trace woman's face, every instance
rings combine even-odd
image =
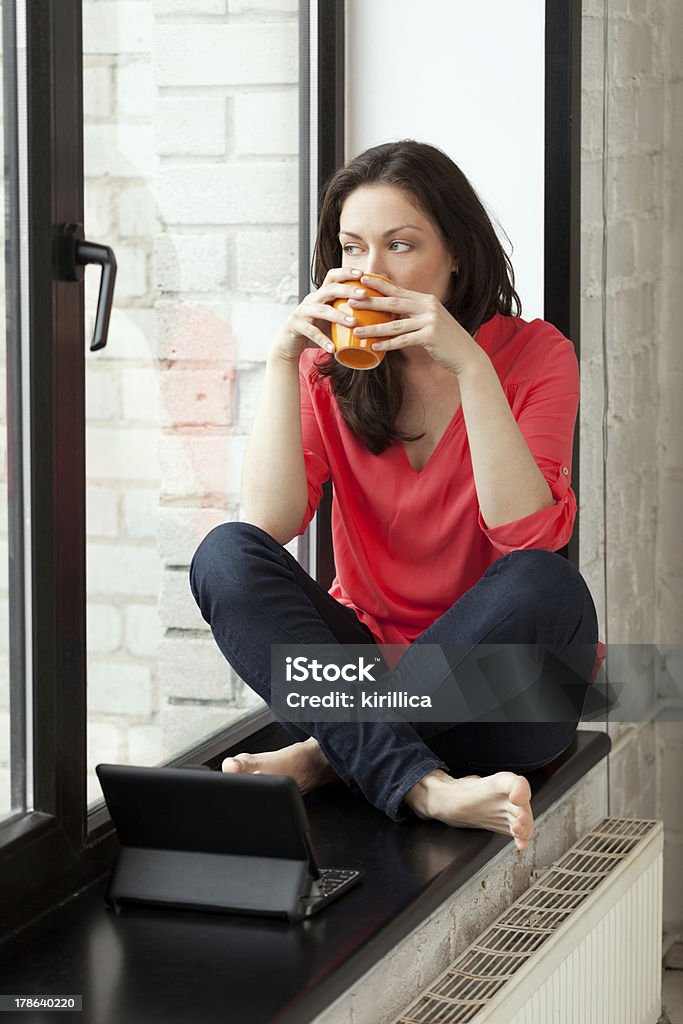
[[[378,184],[359,187],[347,197],[341,209],[339,238],[343,253],[342,266],[380,275],[390,279],[402,288],[435,295],[441,302],[445,302],[450,290],[452,273],[457,267],[457,260],[448,249],[432,221],[416,207],[409,193],[395,186]]]

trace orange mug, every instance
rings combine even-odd
[[[335,350],[334,356],[339,363],[353,369],[365,370],[377,367],[384,357],[385,351],[373,351],[370,346],[379,339],[375,338],[361,338],[353,333],[353,328],[333,322],[331,334]],[[354,308],[348,306],[347,298],[340,298],[333,302],[334,308],[356,317],[357,322],[356,326],[367,326],[385,323],[395,319],[394,314],[382,311]],[[383,294],[363,285],[369,297],[377,297]],[[394,283],[378,274],[366,274],[365,276]],[[358,280],[350,280],[344,283],[359,285]]]

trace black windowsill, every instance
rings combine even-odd
[[[361,867],[366,880],[304,925],[190,912],[127,908],[117,915],[104,906],[105,879],[100,879],[8,940],[0,949],[3,971],[2,992],[44,995],[83,994],[82,1024],[185,1024],[192,1019],[207,1024],[305,1024],[325,1009],[512,840],[485,831],[452,829],[435,822],[412,821],[396,824],[338,783],[307,794],[305,800],[319,866]],[[609,752],[610,742],[605,733],[580,731],[566,753],[550,765],[528,776],[532,786],[534,814],[538,817]],[[20,1015],[23,1022],[53,1019],[45,1015]]]

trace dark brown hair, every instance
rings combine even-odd
[[[459,260],[459,273],[452,276],[452,288],[444,306],[471,335],[497,311],[505,315],[521,315],[521,302],[515,290],[512,265],[475,190],[458,166],[440,149],[411,139],[371,147],[338,170],[325,185],[312,266],[312,279],[319,288],[329,269],[342,266],[342,249],[338,238],[341,210],[348,196],[359,187],[382,184],[400,187],[437,228],[450,252]],[[403,400],[404,354],[396,349],[373,370],[362,372],[341,366],[331,354],[319,361],[312,377],[327,377],[346,423],[360,438],[372,454],[381,454],[395,440],[412,441],[425,435],[409,435],[394,428]]]

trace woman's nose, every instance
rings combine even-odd
[[[370,250],[367,258],[365,262],[366,266],[365,268],[367,273],[374,274],[384,277],[388,277],[386,270],[383,266],[381,255]]]

